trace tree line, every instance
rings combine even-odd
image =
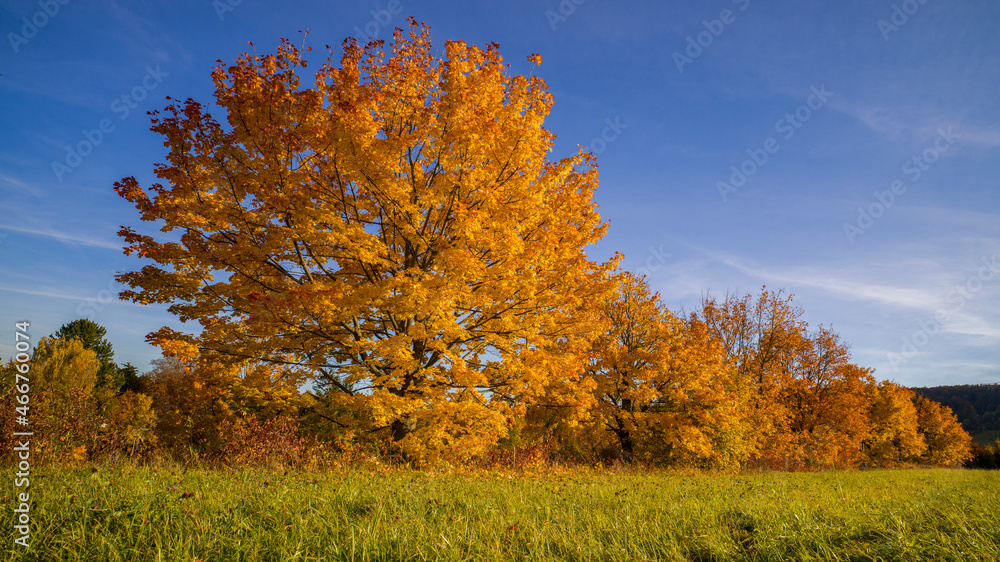
[[[913,388],[915,392],[951,408],[967,431],[975,437],[979,434],[1000,433],[1000,384],[978,384],[974,385],[960,385]]]
[[[274,463],[302,465],[380,456],[422,464],[438,461],[488,464],[518,454],[546,462],[639,462],[645,465],[733,469],[753,467],[779,469],[897,466],[906,462],[950,467],[970,459],[970,439],[949,409],[889,381],[876,382],[869,371],[850,363],[846,348],[830,330],[808,331],[790,297],[764,290],[756,297],[704,298],[701,310],[681,319],[663,308],[642,279],[624,273],[624,283],[602,309],[612,327],[593,343],[589,364],[573,383],[546,391],[550,399],[525,408],[523,415],[492,426],[458,414],[418,418],[405,437],[374,425],[344,404],[344,390],[320,379],[306,389],[285,367],[257,361],[229,370],[171,356],[158,359],[151,370],[138,377],[131,365],[116,365],[104,328],[88,320],[76,320],[39,342],[32,359],[31,426],[34,458],[58,462],[168,457],[230,463]],[[9,441],[15,417],[14,362],[0,368],[11,390],[3,396],[4,439]],[[977,449],[974,465],[990,468],[993,459]]]

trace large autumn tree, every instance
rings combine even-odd
[[[926,447],[920,459],[923,463],[942,466],[955,466],[960,465],[972,456],[971,447],[972,441],[971,437],[962,427],[951,408],[914,393],[913,400],[917,415],[918,430],[926,443]]]
[[[890,466],[905,462],[918,460],[928,448],[924,437],[919,431],[917,410],[914,401],[916,396],[913,391],[889,381],[884,381],[876,385],[871,385],[870,391],[869,436],[863,447],[864,458],[874,466]]]
[[[593,381],[594,419],[614,436],[624,460],[630,461],[638,455],[647,460],[673,464],[716,458],[713,441],[720,426],[734,420],[730,412],[736,399],[729,393],[732,380],[720,347],[710,339],[704,324],[693,318],[685,323],[661,305],[659,294],[651,291],[646,280],[628,272],[617,275],[617,288],[601,306],[607,329],[594,343],[586,375]]]
[[[554,135],[542,127],[553,101],[540,77],[511,75],[495,43],[482,49],[459,41],[446,41],[442,52],[431,45],[428,28],[411,20],[408,31],[397,29],[388,48],[380,41],[361,46],[347,39],[338,65],[331,54],[308,88],[299,81],[307,65],[302,52],[285,40],[273,56],[244,55],[214,72],[215,101],[227,119],[221,124],[198,101],[172,102],[163,113],[154,112],[152,130],[164,136],[168,159],[154,169],[163,182],[145,191],[133,177],[116,183],[116,192],[136,205],[144,221],[156,221],[166,235],[157,238],[123,226],[127,252],[155,263],[117,277],[132,288],[121,295],[139,303],[169,303],[171,313],[201,325],[189,334],[164,328],[148,337],[168,354],[199,358],[206,363],[274,362],[321,379],[336,390],[325,395],[353,412],[339,423],[386,432],[416,451],[461,447],[468,452],[504,433],[508,420],[554,381],[580,373],[597,311],[587,305],[606,289],[612,263],[594,264],[583,251],[606,232],[592,199],[598,181],[595,158],[581,149],[575,156],[549,161]]]
[[[851,362],[848,348],[831,329],[820,326],[816,332],[804,338],[798,346],[798,355],[790,365],[784,385],[778,395],[778,403],[783,405],[785,417],[768,443],[768,454],[773,458],[783,458],[786,465],[803,463],[814,466],[853,465],[859,456],[862,443],[868,436],[870,397],[869,388],[874,382],[871,369],[861,367]]]
[[[735,371],[737,394],[747,400],[745,416],[749,429],[744,435],[749,456],[765,453],[765,449],[774,447],[775,438],[788,428],[793,414],[781,394],[791,383],[797,363],[807,346],[806,323],[801,319],[803,310],[792,305],[793,296],[777,291],[768,291],[762,286],[760,296],[756,298],[749,294],[742,296],[728,294],[721,300],[708,294],[704,297],[700,309],[695,316],[705,324],[711,337],[721,348],[727,360]]]
[[[618,288],[601,307],[609,329],[594,342],[591,361],[586,372],[594,381],[596,420],[613,434],[626,461],[632,461],[637,442],[647,430],[646,423],[651,404],[657,397],[658,384],[668,371],[670,327],[668,323],[669,312],[659,307],[659,295],[651,293],[645,279],[624,271],[620,276]]]
[[[854,464],[859,457],[862,444],[868,437],[872,379],[872,371],[852,363],[847,345],[831,329],[821,327],[810,335],[801,309],[792,305],[792,296],[769,290],[764,287],[758,297],[727,295],[722,301],[708,295],[703,300],[699,316],[707,326],[713,340],[719,344],[736,373],[735,395],[747,397],[745,454],[774,466],[792,467],[805,464],[825,466]]]

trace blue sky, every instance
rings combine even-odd
[[[646,274],[672,311],[693,310],[704,293],[758,292],[762,285],[792,293],[811,325],[829,325],[851,344],[855,361],[876,368],[876,376],[913,386],[1000,382],[1000,4],[992,0],[932,0],[800,1],[716,0],[708,2],[560,0],[466,3],[419,0],[272,3],[256,0],[125,2],[66,0],[5,0],[0,8],[0,211],[0,356],[12,355],[14,321],[29,320],[36,339],[82,316],[106,326],[119,362],[130,361],[145,371],[158,353],[143,336],[163,325],[183,327],[162,308],[118,302],[113,274],[142,266],[136,258],[124,256],[116,232],[121,225],[139,225],[137,211],[112,191],[114,181],[133,174],[147,187],[166,152],[144,113],[165,106],[165,96],[211,102],[210,72],[217,58],[229,63],[253,43],[260,54],[274,51],[283,36],[300,43],[306,28],[318,64],[324,44],[338,46],[347,35],[385,37],[409,15],[430,24],[435,42],[456,39],[478,44],[496,41],[514,73],[532,71],[525,57],[537,51],[545,61],[535,72],[546,80],[556,102],[546,126],[558,136],[553,157],[567,156],[582,144],[596,152],[602,177],[597,199],[610,233],[591,253],[597,259],[624,252],[623,266]]]

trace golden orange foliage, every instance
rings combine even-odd
[[[915,394],[910,390],[887,381],[871,386],[869,418],[869,437],[863,448],[864,459],[873,466],[891,466],[906,462],[918,460],[927,448],[923,435],[919,432],[917,412],[914,402]]]
[[[923,437],[927,447],[921,458],[922,462],[933,465],[944,466],[955,466],[960,465],[971,457],[971,437],[961,426],[952,410],[948,407],[919,395],[915,394],[913,399],[917,413],[918,430]]]
[[[446,42],[441,57],[431,44],[428,29],[411,20],[408,30],[396,30],[391,44],[345,41],[338,65],[331,59],[317,70],[310,88],[299,82],[306,64],[301,52],[285,40],[275,56],[246,55],[214,72],[215,103],[225,111],[226,123],[219,123],[197,101],[175,102],[155,117],[152,130],[163,135],[169,154],[155,172],[164,182],[144,191],[132,177],[115,184],[119,194],[135,204],[144,221],[161,221],[163,231],[180,237],[158,239],[123,226],[128,252],[156,263],[118,277],[132,288],[121,295],[138,303],[169,303],[172,314],[201,324],[198,335],[164,328],[148,337],[168,353],[218,365],[218,371],[250,361],[286,365],[332,382],[340,390],[329,398],[354,414],[340,421],[367,430],[383,430],[416,457],[448,451],[465,456],[492,444],[546,389],[577,376],[585,361],[597,312],[585,305],[608,289],[606,278],[615,263],[594,264],[583,252],[606,232],[591,198],[598,182],[595,158],[587,152],[552,162],[547,157],[555,137],[542,126],[553,101],[540,77],[510,76],[495,43],[483,49],[457,41]]]
[[[94,390],[100,365],[95,352],[84,348],[83,344],[78,340],[74,339],[65,340],[45,337],[39,341],[32,358],[32,371],[35,391],[45,392],[48,403],[53,409],[68,408],[79,396],[90,397]]]
[[[613,434],[626,461],[637,455],[647,460],[677,464],[720,459],[715,449],[715,433],[732,421],[732,414],[724,406],[732,402],[729,390],[731,374],[718,347],[709,340],[705,325],[695,319],[686,322],[674,316],[660,304],[659,295],[651,292],[645,279],[626,272],[619,274],[617,289],[602,306],[608,330],[594,342],[586,375],[594,381],[595,421]]]
[[[154,360],[154,368],[144,375],[144,389],[152,398],[152,406],[156,414],[156,427],[162,443],[169,451],[182,452],[189,447],[204,448],[218,446],[220,439],[218,428],[226,421],[234,421],[232,381],[222,379],[214,371],[199,372],[190,364],[174,357]]]
[[[778,399],[786,413],[773,439],[769,453],[773,457],[784,457],[785,465],[832,466],[847,466],[856,462],[859,456],[862,442],[868,437],[868,385],[872,384],[871,369],[865,369],[851,363],[847,348],[831,330],[821,327],[810,337],[804,337],[798,346],[799,353],[789,370],[785,384],[778,394]]]
[[[743,435],[746,458],[756,458],[768,466],[786,468],[806,466],[849,466],[857,463],[861,457],[862,444],[869,438],[869,419],[872,397],[870,389],[874,383],[871,370],[852,363],[847,347],[831,329],[822,327],[810,334],[806,323],[801,320],[802,310],[791,305],[792,297],[763,288],[758,298],[727,296],[720,301],[710,296],[704,298],[699,315],[736,373],[737,395],[747,402],[743,419],[749,429]]]
[[[721,301],[709,295],[704,298],[698,316],[705,324],[712,338],[721,348],[727,360],[735,371],[736,383],[740,395],[747,400],[746,421],[749,429],[745,436],[751,457],[761,456],[767,447],[774,448],[776,436],[790,415],[784,403],[779,400],[781,390],[790,382],[792,367],[804,342],[805,323],[799,319],[803,311],[791,306],[791,296],[783,297],[780,292],[769,292],[762,288],[760,297],[755,300],[751,294],[740,297],[728,295]]]
[[[126,392],[112,400],[110,411],[106,418],[107,424],[103,429],[112,434],[117,434],[127,448],[133,448],[152,438],[151,431],[155,425],[155,414],[152,408],[152,398],[146,394]]]

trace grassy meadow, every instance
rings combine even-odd
[[[1000,472],[934,469],[737,475],[568,471],[534,475],[487,472],[472,474],[384,469],[305,473],[256,470],[233,471],[105,467],[66,469],[40,469],[32,474],[31,547],[27,550],[5,541],[3,560],[162,560],[166,561],[423,560],[998,560],[1000,551]],[[15,523],[8,507],[0,517],[7,536]],[[13,487],[5,487],[2,504],[14,506]]]

